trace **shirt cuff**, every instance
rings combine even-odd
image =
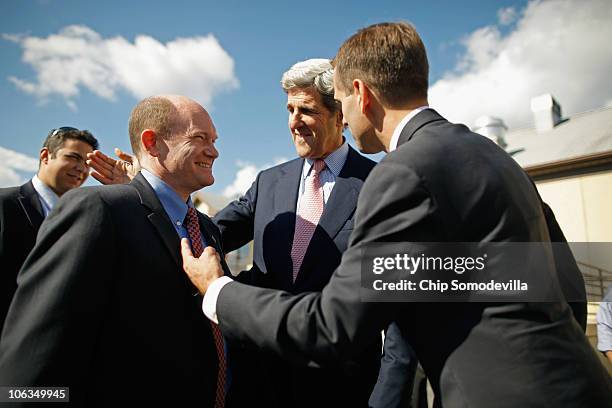
[[[203,298],[202,307],[203,312],[206,316],[210,320],[217,324],[219,324],[217,316],[216,307],[218,297],[222,288],[227,284],[233,282],[232,278],[225,276],[218,278],[210,285]]]

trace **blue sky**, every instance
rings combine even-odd
[[[567,115],[612,104],[612,93],[608,76],[612,69],[611,46],[596,38],[612,38],[611,2],[564,0],[541,2],[513,1],[311,1],[307,2],[181,1],[26,1],[5,0],[0,5],[0,97],[3,102],[0,112],[0,186],[31,176],[32,163],[18,154],[36,157],[46,133],[53,127],[72,126],[91,130],[101,142],[101,149],[110,153],[115,146],[129,150],[127,122],[131,108],[148,90],[187,93],[205,103],[219,132],[218,148],[221,154],[214,167],[216,182],[209,190],[220,194],[233,184],[237,188],[262,167],[295,155],[287,126],[286,97],[278,83],[283,72],[297,61],[318,57],[332,57],[343,40],[363,26],[382,21],[408,20],[416,26],[426,45],[430,62],[430,103],[452,119],[470,124],[480,114],[501,115],[511,126],[529,126],[529,98],[543,92],[552,92],[560,101]],[[86,45],[78,54],[61,41],[78,38]],[[70,75],[50,69],[48,61],[62,61],[71,71]],[[157,64],[166,52],[175,60]],[[564,42],[577,37],[585,46]],[[138,57],[133,60],[129,50],[137,50]],[[138,35],[147,40],[136,45]]]

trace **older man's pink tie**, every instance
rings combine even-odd
[[[322,160],[315,160],[310,173],[305,182],[305,189],[301,199],[299,208],[297,212],[291,256],[293,263],[293,281],[295,282],[311,239],[322,214],[324,207],[323,189],[320,180],[320,173],[325,167],[325,162]]]

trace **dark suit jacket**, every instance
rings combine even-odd
[[[80,188],[66,193],[41,227],[38,241],[19,274],[18,287],[8,315],[0,347],[0,384],[28,386],[70,386],[70,403],[80,406],[114,406],[120,401],[136,406],[156,405],[213,407],[218,363],[210,324],[201,312],[201,299],[183,271],[178,235],[151,187],[140,174],[129,185],[122,185]],[[200,214],[200,224],[208,243],[221,251],[217,227],[205,216]]]
[[[296,281],[292,283],[292,262],[290,256],[295,225],[297,197],[304,159],[296,159],[261,172],[252,186],[243,197],[231,203],[214,217],[222,236],[224,250],[232,251],[254,239],[254,268],[239,274],[238,281],[257,286],[285,290],[294,294],[322,290],[340,261],[353,228],[357,198],[364,181],[376,163],[362,156],[349,147],[347,160],[336,180],[335,185],[309,246]],[[238,363],[242,360],[242,367],[234,367],[233,376],[235,385],[241,387],[251,406],[257,397],[260,405],[275,406],[366,406],[377,377],[380,365],[380,339],[369,344],[368,351],[359,358],[341,365],[323,369],[292,366],[270,355],[254,356],[255,351],[232,351],[233,362]],[[402,340],[398,333],[389,337],[387,345],[394,345],[387,353],[383,371],[417,363],[407,353],[400,353]],[[390,389],[385,382],[378,390],[391,400],[405,390],[395,387]],[[269,374],[262,378],[262,370]],[[379,406],[378,401],[372,401],[374,406]]]
[[[34,189],[32,182],[28,181],[27,183],[19,187],[4,188],[0,190],[0,332],[1,330],[12,298],[17,286],[16,281],[18,272],[27,256],[34,246],[38,230],[44,218],[42,207],[38,195]]]
[[[583,331],[586,331],[587,323],[587,298],[584,278],[568,245],[563,232],[557,222],[554,214],[551,208],[545,203],[543,203],[543,210],[549,234],[550,240],[553,244],[554,256],[557,273],[564,295],[568,301],[574,317],[581,327]]]
[[[404,243],[415,242],[546,242],[549,236],[541,203],[529,178],[516,162],[494,143],[461,125],[451,124],[431,109],[416,115],[402,131],[399,148],[385,157],[372,172],[362,188],[357,208],[355,229],[341,263],[322,292],[290,297],[286,293],[231,283],[221,290],[217,303],[217,312],[223,333],[232,339],[252,343],[298,361],[323,361],[355,355],[389,322],[394,321],[415,350],[437,396],[437,404],[447,407],[498,407],[537,406],[592,407],[607,406],[612,397],[612,382],[573,316],[561,292],[556,290],[557,303],[409,303],[362,302],[360,296],[362,250],[367,243],[378,242]],[[533,271],[554,281],[556,273],[553,263],[548,262],[543,270]]]

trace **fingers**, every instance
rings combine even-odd
[[[87,163],[88,165],[101,174],[106,177],[111,177],[113,173],[113,169],[116,162],[115,160],[107,156],[103,153],[97,150],[87,155],[88,158]]]
[[[93,153],[94,157],[107,164],[111,167],[115,166],[116,162],[116,160],[110,157],[102,152],[96,149]]]
[[[207,246],[204,250],[203,255],[205,255],[209,257],[213,257],[214,255],[219,261],[219,256],[215,249],[211,246]]]
[[[100,183],[105,185],[112,184],[112,180],[111,180],[94,170],[90,174],[91,176],[100,182]]]
[[[115,148],[114,151],[117,157],[120,158],[120,159],[130,163],[133,163],[134,158],[133,156],[129,154],[124,152],[118,148]]]
[[[189,241],[187,238],[182,238],[181,241],[181,252],[184,264],[188,261],[195,259],[192,252]]]

